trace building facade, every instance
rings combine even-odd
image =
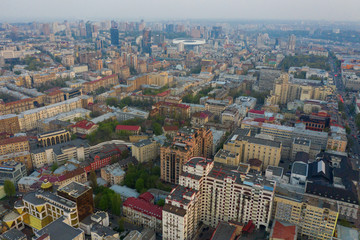
[[[165,145],[160,148],[161,172],[161,179],[164,181],[177,184],[179,180],[179,177],[182,171],[182,165],[188,161],[191,157],[196,156],[201,156],[210,158],[212,155],[212,150],[213,138],[211,130],[208,130],[204,128],[186,128],[179,129],[179,131],[171,143]]]

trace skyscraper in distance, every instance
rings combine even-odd
[[[113,45],[117,45],[115,46],[119,45],[119,32],[118,28],[112,27],[110,30],[111,40],[111,44]]]
[[[293,33],[291,36],[290,34],[288,45],[288,50],[291,51],[295,51],[296,41],[296,37]]]
[[[142,52],[145,53],[147,53],[151,55],[151,30],[147,29],[146,29],[144,30],[143,31],[142,48]]]
[[[86,38],[91,39],[92,37],[92,32],[93,30],[92,25],[90,21],[88,21],[88,23],[87,21],[85,25],[86,31]]]

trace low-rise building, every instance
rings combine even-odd
[[[133,144],[132,147],[132,156],[136,158],[139,162],[146,162],[154,160],[159,156],[159,145],[156,141],[147,139],[148,140],[143,140]]]
[[[22,163],[17,162],[13,161],[8,161],[0,164],[0,184],[4,184],[5,180],[9,180],[14,183],[15,187],[17,183],[22,177],[27,176],[27,171],[25,165]]]
[[[102,178],[108,183],[111,185],[117,184],[119,185],[123,182],[125,175],[125,173],[121,168],[119,163],[115,163],[111,165],[109,165],[101,169],[101,178]]]
[[[73,133],[81,134],[86,135],[88,135],[97,130],[98,126],[98,125],[92,122],[85,119],[86,120],[82,120],[71,126]]]
[[[162,228],[162,207],[156,205],[151,202],[154,198],[152,194],[146,192],[137,198],[129,197],[123,204],[123,213],[126,218],[132,223],[138,225],[145,226],[157,232],[161,232]],[[151,195],[152,198],[147,197]]]

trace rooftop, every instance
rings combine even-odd
[[[156,205],[143,199],[131,197],[125,200],[123,204],[123,207],[128,207],[147,215],[154,217],[155,217],[160,220],[162,219],[162,207]]]
[[[58,191],[62,192],[67,193],[71,196],[76,197],[78,197],[84,193],[91,189],[91,188],[83,184],[76,182],[70,182],[70,183],[64,186],[58,190]]]
[[[64,217],[60,217],[60,218],[54,221],[43,228],[37,232],[36,233],[37,239],[38,239],[45,234],[49,235],[51,239],[52,240],[74,239],[80,235],[83,234],[83,230],[82,230],[78,228],[71,227],[71,226],[65,223],[65,221]]]

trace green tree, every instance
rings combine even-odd
[[[161,135],[163,131],[162,130],[162,126],[157,122],[153,122],[152,125],[153,130],[155,135]]]
[[[4,185],[4,189],[5,193],[8,197],[12,197],[15,196],[16,191],[15,186],[13,182],[9,180],[5,180]]]
[[[56,161],[51,167],[51,171],[53,172],[58,168],[58,164]]]
[[[91,171],[90,174],[89,179],[90,177],[90,186],[94,189],[96,189],[98,187],[97,178],[95,171]]]
[[[121,196],[118,194],[113,194],[111,197],[111,209],[112,213],[118,216],[120,216],[121,212],[122,202]]]
[[[104,211],[108,210],[109,206],[108,198],[104,195],[103,194],[99,202],[99,208]]]
[[[118,227],[119,225],[118,229],[119,233],[123,232],[125,230],[124,223],[124,219],[122,218],[120,218],[118,222]]]
[[[129,151],[128,150],[124,150],[123,152],[122,150],[121,157],[122,159],[126,159],[129,155]]]
[[[135,187],[138,192],[141,192],[144,188],[144,180],[141,178],[137,179],[137,180],[135,184]]]
[[[156,204],[159,206],[164,206],[165,204],[165,200],[163,199],[159,199]]]
[[[17,71],[19,70],[13,72],[17,75],[20,75],[21,73],[21,71]]]

